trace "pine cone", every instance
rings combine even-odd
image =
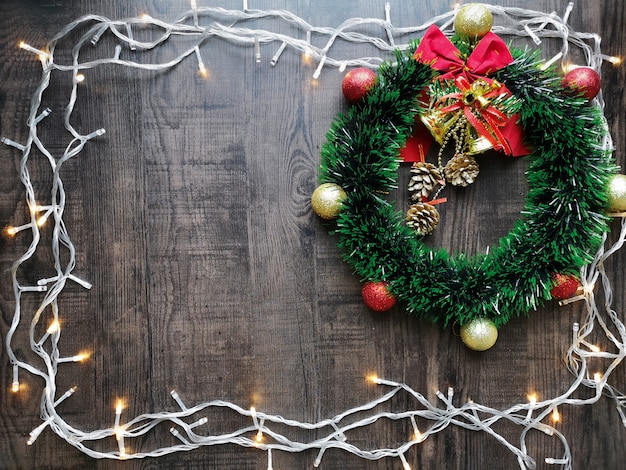
[[[421,201],[423,197],[428,197],[430,193],[434,190],[435,186],[443,179],[440,170],[433,164],[425,162],[415,162],[410,169],[412,175],[409,182],[408,189],[411,194],[412,192],[411,199],[414,201]]]
[[[440,217],[438,212],[435,207],[427,203],[420,203],[411,204],[408,210],[406,218],[408,226],[414,229],[420,235],[426,235],[432,233],[439,223]]]
[[[469,155],[458,154],[448,161],[444,169],[445,177],[452,185],[465,187],[472,183],[473,183],[479,172],[479,168],[475,159]]]

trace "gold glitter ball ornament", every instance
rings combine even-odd
[[[460,327],[460,335],[462,340],[467,347],[476,351],[484,351],[491,348],[496,342],[498,335],[498,331],[494,323],[485,318],[476,318]]]
[[[487,7],[483,4],[475,3],[469,3],[460,8],[454,20],[454,28],[456,33],[466,36],[472,39],[480,38],[487,34],[491,29],[493,22],[493,18],[491,13]]]
[[[341,210],[343,201],[348,197],[342,187],[334,183],[323,183],[315,189],[311,197],[313,211],[321,218],[329,220],[337,218]]]
[[[609,210],[612,212],[626,212],[626,175],[616,174],[609,179],[608,186],[608,196]]]

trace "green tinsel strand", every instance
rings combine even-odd
[[[398,166],[396,159],[401,143],[407,140],[413,125],[412,112],[414,106],[416,93],[431,80],[433,73],[430,67],[413,60],[404,60],[403,55],[398,53],[398,66],[385,65],[380,67],[378,83],[369,93],[364,104],[350,108],[346,115],[339,115],[333,123],[321,151],[322,162],[320,173],[320,182],[333,182],[342,186],[348,191],[365,186],[379,189],[393,186],[396,179]],[[394,107],[389,107],[389,103],[394,103]],[[358,116],[368,116],[363,120]]]

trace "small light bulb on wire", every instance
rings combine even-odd
[[[312,57],[313,53],[311,47],[311,31],[307,29],[306,34],[306,40],[307,46],[303,54],[303,62],[306,64],[310,64]]]
[[[45,61],[49,57],[48,53],[33,47],[21,40],[18,47],[22,49],[28,51],[37,55],[41,61]]]
[[[74,361],[77,362],[81,362],[85,361],[90,358],[91,354],[90,352],[86,351],[84,352],[80,352],[78,355],[74,356]]]
[[[19,377],[19,368],[16,363],[13,367],[13,379],[11,391],[14,393],[18,392],[20,388]]]
[[[60,322],[57,320],[53,320],[55,321],[51,322],[47,330],[45,331],[50,335],[51,335],[59,331],[60,329]]]
[[[607,61],[614,65],[621,65],[622,61],[622,58],[618,56],[610,56],[603,54],[601,56],[602,59]]]

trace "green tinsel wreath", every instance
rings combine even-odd
[[[616,168],[609,153],[601,144],[606,131],[602,112],[584,99],[564,95],[559,76],[552,70],[542,70],[538,52],[511,50],[514,62],[490,76],[505,85],[522,104],[519,114],[527,142],[533,150],[528,173],[529,190],[521,217],[510,231],[489,254],[451,256],[445,249],[431,249],[405,224],[403,215],[381,195],[397,184],[400,151],[412,131],[417,112],[416,96],[436,75],[436,71],[412,57],[417,44],[413,44],[407,52],[396,52],[397,64],[386,64],[379,69],[377,83],[360,104],[337,116],[331,126],[321,152],[320,181],[339,184],[347,194],[335,227],[344,258],[362,279],[387,282],[389,290],[405,305],[408,312],[446,325],[457,322],[461,325],[478,318],[487,318],[499,327],[551,298],[551,273],[578,273],[582,266],[590,262],[607,228],[607,181]]]

